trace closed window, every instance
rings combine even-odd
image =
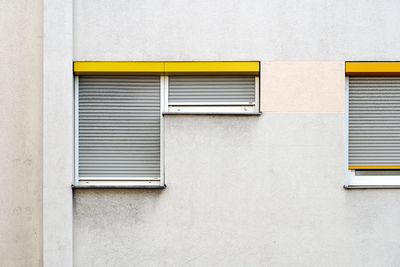
[[[258,76],[250,75],[171,75],[167,77],[168,103],[168,112],[185,113],[244,113],[242,114],[259,112],[258,106],[259,98],[259,84]]]
[[[365,185],[380,185],[385,186],[400,185],[400,77],[348,77],[348,144],[349,146],[348,157],[349,169],[353,172],[352,184]]]
[[[85,185],[106,185],[110,184],[119,185],[162,185],[161,152],[162,141],[161,112],[161,87],[160,76],[81,76],[76,78],[76,168],[77,183]]]

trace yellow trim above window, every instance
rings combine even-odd
[[[400,62],[346,62],[345,67],[345,71],[347,76],[400,76]]]
[[[97,74],[113,74],[136,73],[160,73],[164,72],[164,62],[109,62],[103,61],[101,62],[74,62],[74,73],[78,75]]]
[[[244,73],[259,74],[259,62],[165,62],[165,72],[170,73]]]
[[[193,73],[199,74],[200,73],[211,73],[220,74],[224,73],[233,74],[259,74],[260,69],[260,65],[258,61],[244,62],[109,62],[105,61],[93,62],[87,62],[79,61],[74,63],[74,73],[77,75],[104,74],[123,74],[140,73],[144,74],[161,73],[174,73],[178,74]]]
[[[400,169],[400,166],[349,166],[349,170],[372,170],[376,169],[374,170],[385,169]]]

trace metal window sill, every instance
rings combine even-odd
[[[71,185],[71,187],[73,190],[78,189],[158,189],[156,190],[164,189],[168,186],[164,185],[119,185]]]
[[[358,185],[351,184],[347,184],[349,185],[344,185],[344,188],[349,190],[360,189],[400,189],[400,185],[362,185],[356,184]]]
[[[259,116],[263,113],[259,112],[217,112],[164,112],[161,114],[166,115],[215,115],[234,116]]]
[[[344,188],[347,189],[400,189],[400,176],[356,176],[353,171],[348,178],[348,181],[345,183]]]

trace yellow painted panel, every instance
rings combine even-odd
[[[254,61],[252,62],[165,62],[165,72],[170,73],[241,73],[258,74],[260,69],[259,62]]]
[[[357,169],[362,170],[362,169],[366,170],[371,169],[371,170],[386,169],[400,169],[400,166],[349,166],[349,170],[359,170]]]
[[[226,73],[259,74],[260,69],[259,62],[254,61],[250,62],[114,62],[112,61],[86,62],[79,61],[74,63],[74,73],[78,75],[91,74],[118,74],[141,73],[165,73],[163,72],[172,73]]]
[[[400,62],[346,62],[346,75],[349,76],[400,76]]]
[[[102,61],[104,62],[74,62],[74,73],[78,75],[87,74],[116,74],[139,73],[160,73],[164,72],[164,62],[108,62]]]

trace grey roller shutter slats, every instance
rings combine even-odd
[[[168,97],[169,102],[174,104],[187,103],[214,103],[233,102],[247,104],[253,104],[255,101],[255,76],[222,76],[218,75],[214,76],[210,75],[206,76],[203,75],[199,76],[169,76],[169,82]]]
[[[383,77],[379,78],[371,77],[349,77],[349,166],[400,166],[400,78],[396,77]]]
[[[79,82],[79,177],[119,177],[148,178],[160,177],[160,76],[80,76]]]

